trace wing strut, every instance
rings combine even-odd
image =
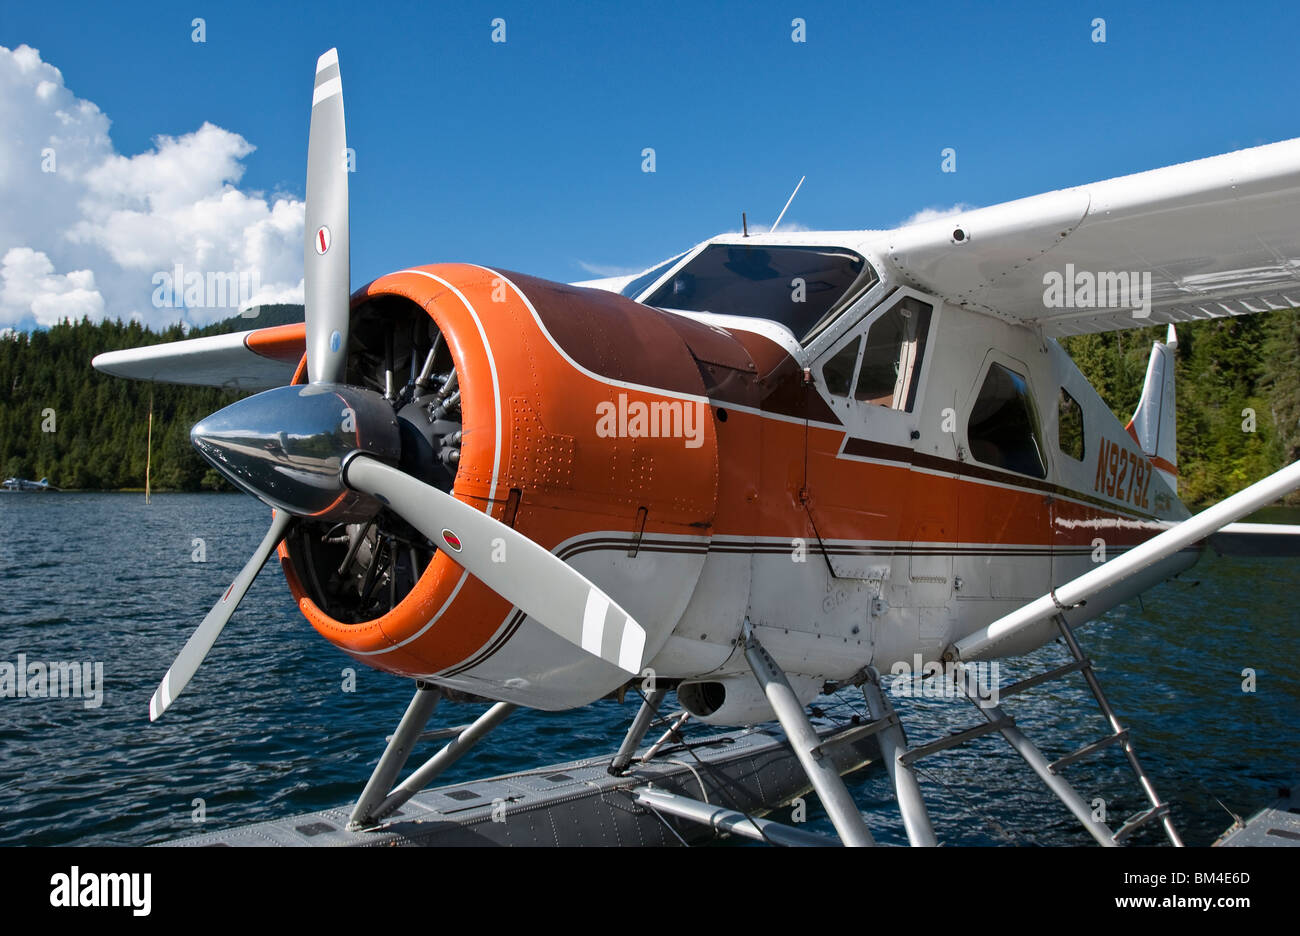
[[[969,661],[989,656],[998,645],[1014,635],[1053,617],[1062,611],[1078,605],[1089,597],[1134,575],[1215,533],[1229,524],[1300,487],[1300,462],[1295,462],[1115,558],[958,641],[949,649],[957,660]]]

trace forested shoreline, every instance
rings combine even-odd
[[[1284,310],[1177,325],[1176,384],[1180,498],[1195,510],[1208,506],[1300,458],[1300,310]],[[1126,424],[1140,397],[1152,343],[1165,338],[1167,326],[1073,337],[1061,343],[1117,417]],[[1300,503],[1300,495],[1292,494],[1287,503]]]
[[[178,325],[156,332],[135,322],[64,322],[44,330],[0,336],[0,468],[4,477],[43,478],[65,490],[144,489],[149,410],[153,407],[151,486],[156,491],[233,490],[197,453],[189,442],[189,429],[197,421],[247,394],[219,389],[134,381],[102,374],[90,366],[94,356],[103,352],[303,320],[301,305],[262,306],[255,320],[238,316],[204,328],[185,331]]]
[[[44,330],[0,336],[0,468],[4,477],[47,478],[62,489],[115,490],[144,488],[149,405],[154,411],[151,486],[158,491],[229,490],[229,485],[196,454],[188,440],[192,424],[242,396],[232,391],[130,381],[98,373],[89,364],[94,356],[105,351],[302,320],[301,306],[268,306],[253,321],[238,317],[187,334],[178,325],[155,333],[136,322],[65,322]],[[1177,375],[1180,495],[1191,507],[1204,507],[1300,457],[1300,313],[1292,310],[1186,324],[1178,327]],[[1147,329],[1070,338],[1061,343],[1122,422],[1126,422],[1139,398],[1152,341],[1164,339],[1164,325]]]

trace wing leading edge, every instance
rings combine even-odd
[[[242,390],[260,390],[287,385],[305,351],[305,324],[289,324],[236,333],[198,338],[102,353],[93,359],[92,365],[101,372],[131,379]]]

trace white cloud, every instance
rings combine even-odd
[[[900,222],[899,227],[905,227],[952,216],[974,209],[975,206],[965,203],[958,203],[946,208],[934,207],[927,207],[917,212]]]
[[[783,219],[776,233],[783,234],[805,232],[813,229],[808,226],[796,221]],[[767,233],[771,230],[769,225],[759,224],[751,224],[749,227],[751,233]]]
[[[103,315],[104,300],[95,286],[94,273],[89,269],[74,271],[62,275],[54,273],[54,265],[44,253],[21,247],[8,250],[0,264],[0,308],[27,308],[38,325],[47,326],[55,324],[63,318],[78,320],[85,316],[98,320]]]
[[[577,265],[594,276],[604,278],[625,276],[639,273],[647,268],[634,266],[633,267],[592,263],[578,259]]]
[[[0,326],[49,325],[64,316],[136,318],[150,325],[169,324],[182,316],[194,326],[233,315],[236,308],[202,304],[186,309],[154,307],[155,275],[182,265],[186,272],[247,274],[261,284],[251,302],[302,301],[302,200],[239,189],[247,158],[256,148],[241,135],[206,122],[193,132],[178,137],[158,136],[151,150],[128,157],[117,152],[109,136],[110,120],[94,103],[78,98],[64,85],[62,74],[28,46],[0,50],[0,195],[0,257],[4,257],[0,293]]]
[[[737,228],[723,232],[727,235],[742,234],[746,231],[750,234],[770,233],[770,225],[751,220],[747,222],[746,228]],[[792,234],[814,230],[806,225],[795,221],[783,219],[776,233],[781,234]]]

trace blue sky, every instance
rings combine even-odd
[[[715,233],[736,228],[743,209],[754,223],[770,223],[802,174],[808,177],[787,218],[810,228],[890,227],[923,208],[986,204],[1300,135],[1300,113],[1289,56],[1275,39],[1300,34],[1300,9],[1288,4],[953,3],[789,3],[473,3],[451,6],[409,3],[8,3],[0,14],[0,47],[35,47],[76,97],[94,102],[112,122],[111,145],[124,157],[150,151],[157,136],[192,134],[206,121],[239,135],[257,149],[242,158],[241,191],[302,198],[310,95],[315,57],[329,46],[339,47],[349,132],[358,160],[351,186],[353,285],[410,264],[465,259],[566,281],[646,266]],[[945,146],[957,151],[957,173],[939,171]],[[191,42],[192,17],[206,19],[206,43]],[[506,20],[506,43],[490,42],[493,17]],[[643,147],[656,150],[656,173],[641,172]],[[807,43],[791,42],[793,18],[805,19]],[[1106,19],[1106,43],[1090,40],[1095,17]]]

